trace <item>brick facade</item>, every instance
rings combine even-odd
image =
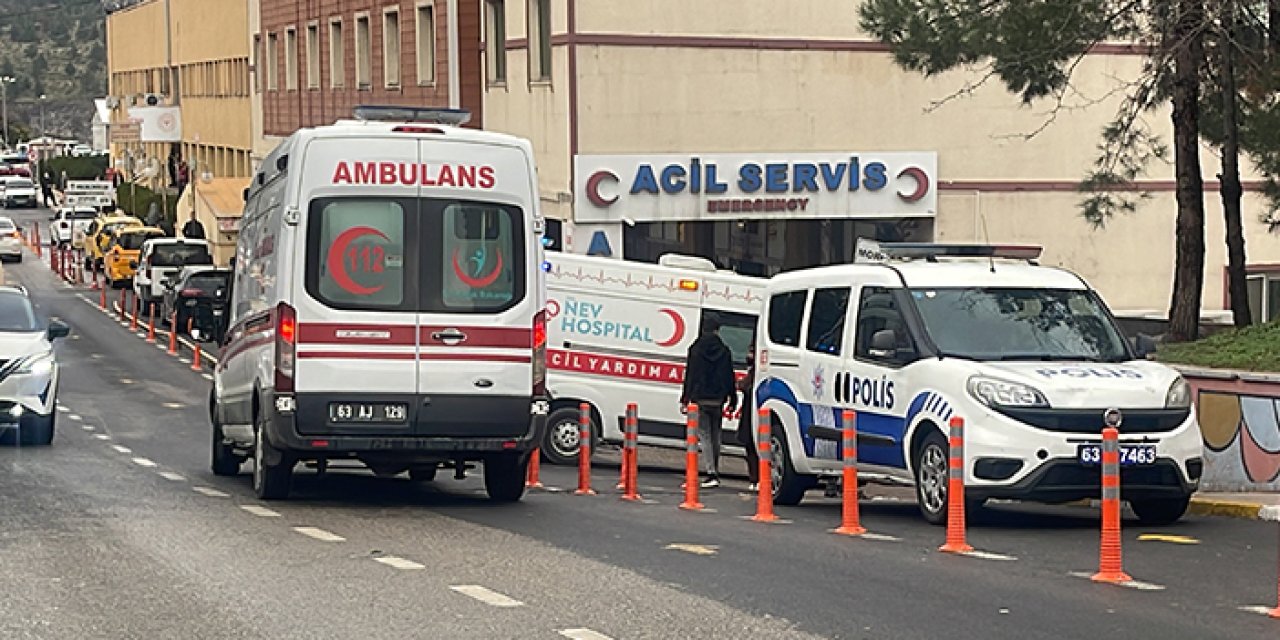
[[[434,1],[435,61],[434,82],[420,86],[417,67],[417,7],[432,3],[421,0],[273,0],[261,3],[261,25],[254,54],[263,100],[264,134],[283,136],[303,127],[330,124],[336,119],[350,117],[354,106],[362,104],[408,105],[447,107],[449,102],[447,7],[445,0]],[[458,1],[460,102],[472,115],[470,126],[482,126],[481,8],[477,0]],[[386,88],[383,64],[383,24],[384,9],[399,8],[400,54],[400,88]],[[368,88],[356,87],[356,16],[368,14],[370,29],[370,80]],[[342,19],[345,87],[332,89],[330,73],[330,20]],[[307,26],[314,21],[319,27],[319,88],[307,87]],[[297,31],[296,61],[297,89],[286,89],[286,30],[291,27]],[[276,90],[267,88],[264,75],[268,34],[276,34]]]

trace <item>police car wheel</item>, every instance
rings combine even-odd
[[[916,451],[914,463],[916,490],[919,510],[926,521],[932,524],[945,524],[947,517],[947,496],[949,447],[947,441],[939,431],[931,430]]]
[[[1178,498],[1155,499],[1141,500],[1131,500],[1130,504],[1141,524],[1151,526],[1169,525],[1178,521],[1185,513],[1189,505],[1190,495]]]
[[[774,505],[790,506],[799,504],[802,500],[806,491],[814,484],[816,478],[803,476],[794,470],[789,453],[789,447],[784,434],[780,432],[780,426],[775,426],[770,439],[770,446],[773,463],[770,470]],[[773,419],[773,424],[778,425],[776,415]]]
[[[546,433],[541,451],[543,457],[548,463],[558,465],[570,465],[577,464],[580,439],[579,412],[577,408],[563,407],[552,412],[548,418]],[[595,435],[597,431],[593,421],[591,430],[592,436],[590,455],[594,455],[597,439]]]

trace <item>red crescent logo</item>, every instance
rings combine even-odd
[[[600,190],[599,191],[601,182],[608,179],[616,183],[619,181],[617,175],[608,170],[600,170],[590,176],[587,181],[586,186],[586,195],[589,201],[598,208],[606,208],[618,200],[617,194],[607,198],[601,195]]]
[[[674,329],[672,337],[667,340],[655,342],[658,347],[670,347],[676,345],[683,339],[686,329],[686,324],[684,319],[677,311],[667,308],[663,308],[658,311],[668,316],[674,324]]]
[[[561,308],[559,302],[553,299],[549,299],[545,307],[548,320],[556,317],[560,314]]]
[[[326,266],[330,275],[339,287],[355,295],[369,295],[382,290],[384,286],[366,287],[355,282],[347,272],[343,260],[343,255],[351,244],[356,240],[365,236],[376,236],[388,241],[387,236],[376,229],[364,226],[350,228],[339,235],[330,246],[326,259]]]
[[[482,288],[487,287],[495,282],[501,274],[501,270],[503,266],[503,259],[500,252],[495,252],[496,256],[495,265],[492,271],[488,274],[474,278],[467,275],[459,261],[459,249],[455,248],[452,257],[452,264],[456,277],[465,284],[473,288]]]
[[[898,194],[901,199],[907,202],[915,202],[920,200],[929,192],[930,186],[930,180],[926,173],[918,167],[908,167],[899,172],[898,177],[909,176],[914,180],[916,185],[914,191],[906,193],[899,191]]]

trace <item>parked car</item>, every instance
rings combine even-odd
[[[165,237],[163,230],[155,227],[138,227],[131,226],[117,229],[112,235],[103,260],[105,277],[112,288],[122,288],[131,284],[134,276],[142,246],[149,239]]]
[[[85,239],[94,220],[99,214],[97,210],[91,207],[78,206],[80,207],[61,207],[52,217],[49,232],[49,237],[53,245],[62,246],[68,245],[77,249],[83,248]]]
[[[51,445],[54,436],[59,370],[52,342],[69,334],[70,328],[62,322],[53,321],[45,325],[40,323],[24,288],[16,286],[0,286],[0,444]]]
[[[37,205],[37,191],[34,183],[30,178],[17,176],[3,178],[3,187],[1,204],[7,208],[29,208]]]
[[[21,233],[12,219],[7,217],[0,217],[0,261],[11,260],[15,262],[21,262],[22,258],[22,238]]]
[[[103,256],[115,231],[124,227],[141,227],[144,223],[139,219],[132,216],[116,214],[103,214],[94,220],[86,230],[85,253],[85,268],[93,271],[100,270],[103,266]]]
[[[223,325],[232,270],[208,265],[201,265],[184,268],[165,281],[161,307],[161,317],[172,321],[174,330],[186,331],[189,320],[194,330],[193,337],[201,339],[213,338],[216,342],[221,334],[219,327]]]
[[[143,245],[137,265],[135,266],[134,287],[136,295],[145,302],[159,303],[164,295],[164,282],[178,275],[184,267],[200,265],[213,265],[213,260],[209,245],[207,241],[182,238],[163,237],[149,240]]]

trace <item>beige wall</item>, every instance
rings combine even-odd
[[[577,30],[581,33],[604,33],[758,36],[781,38],[797,37],[838,39],[867,37],[858,29],[857,9],[859,2],[848,0],[805,0],[782,2],[771,0],[628,0],[624,2],[580,1],[576,3]]]

